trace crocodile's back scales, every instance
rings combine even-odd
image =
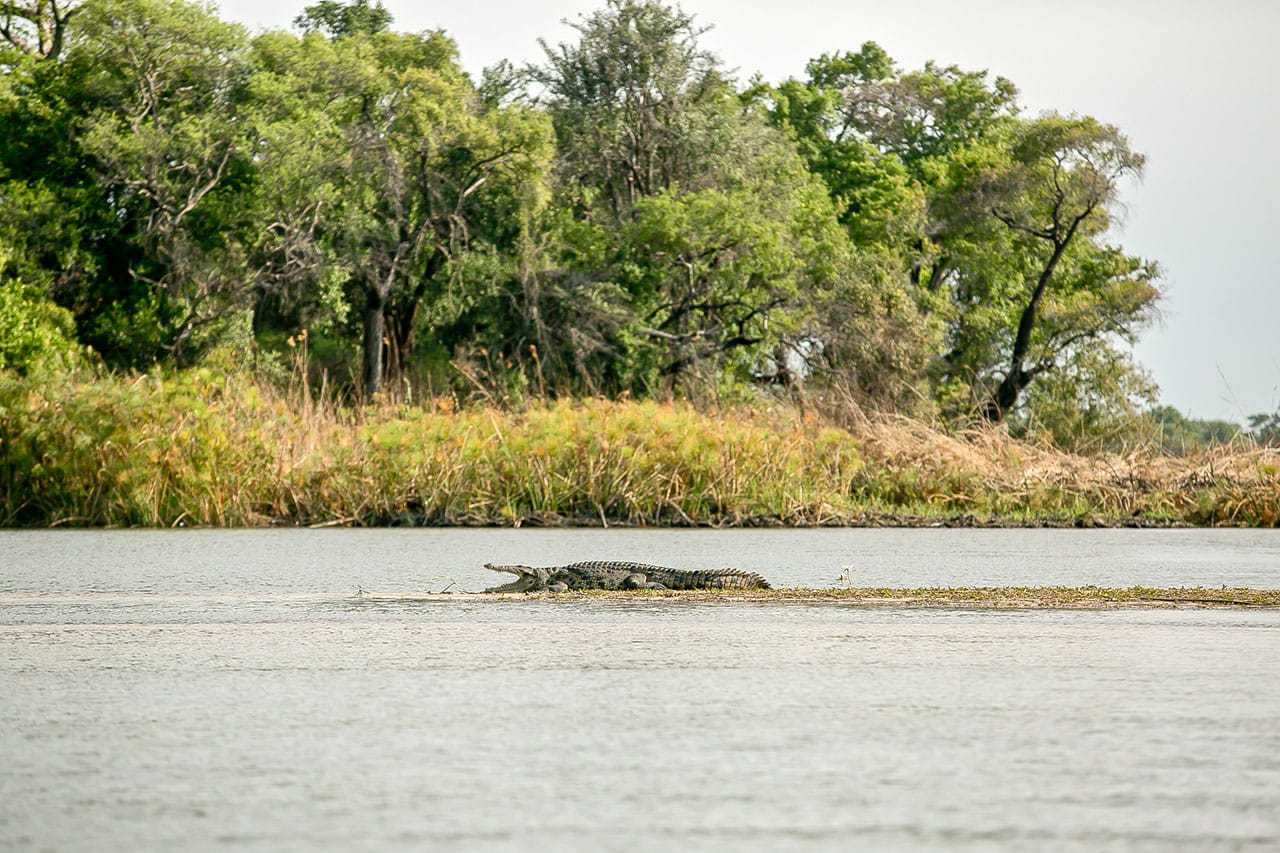
[[[671,568],[627,561],[585,561],[562,566],[539,567],[486,564],[487,569],[516,575],[516,581],[492,589],[487,592],[529,592],[534,591],[667,589],[672,590],[728,589],[750,590],[771,588],[766,580],[759,574],[732,569],[692,570]]]
[[[643,575],[648,582],[673,590],[718,589],[770,589],[768,582],[759,574],[732,569],[696,570],[678,569],[626,561],[586,561],[566,565],[555,570],[554,579],[567,583],[570,588],[597,588],[597,579]]]

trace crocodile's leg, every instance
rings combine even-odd
[[[620,584],[620,589],[649,589],[664,590],[668,588],[659,583],[648,581],[647,576],[643,573],[633,573],[624,578]]]

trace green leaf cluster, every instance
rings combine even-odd
[[[71,369],[84,359],[83,349],[76,340],[72,315],[42,294],[39,290],[16,279],[0,280],[0,370],[11,370],[24,374],[39,370],[53,372]]]

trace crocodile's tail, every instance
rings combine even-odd
[[[663,584],[671,589],[716,589],[739,590],[767,590],[772,588],[765,578],[756,573],[733,569],[717,569],[715,570],[685,571],[675,572],[668,583]],[[656,575],[650,580],[658,579]]]

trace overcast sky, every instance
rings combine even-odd
[[[1008,77],[1021,89],[1023,105],[1033,113],[1048,109],[1089,114],[1120,127],[1148,158],[1145,181],[1125,194],[1128,212],[1120,240],[1129,252],[1158,260],[1165,271],[1164,319],[1136,347],[1137,359],[1151,369],[1162,390],[1162,400],[1195,417],[1243,421],[1249,414],[1280,409],[1280,265],[1271,255],[1280,249],[1280,79],[1271,54],[1280,26],[1280,3],[1273,0],[809,0],[764,3],[739,0],[684,0],[679,6],[713,28],[703,40],[742,81],[758,73],[771,82],[802,75],[807,60],[824,53],[857,49],[866,40],[878,41],[903,68],[919,68],[927,59]],[[575,33],[561,22],[602,7],[604,0],[480,0],[433,3],[383,0],[399,31],[443,29],[457,41],[465,68],[475,73],[503,58],[519,63],[542,59],[537,40],[572,41]],[[221,0],[222,16],[256,28],[286,28],[308,0]]]

